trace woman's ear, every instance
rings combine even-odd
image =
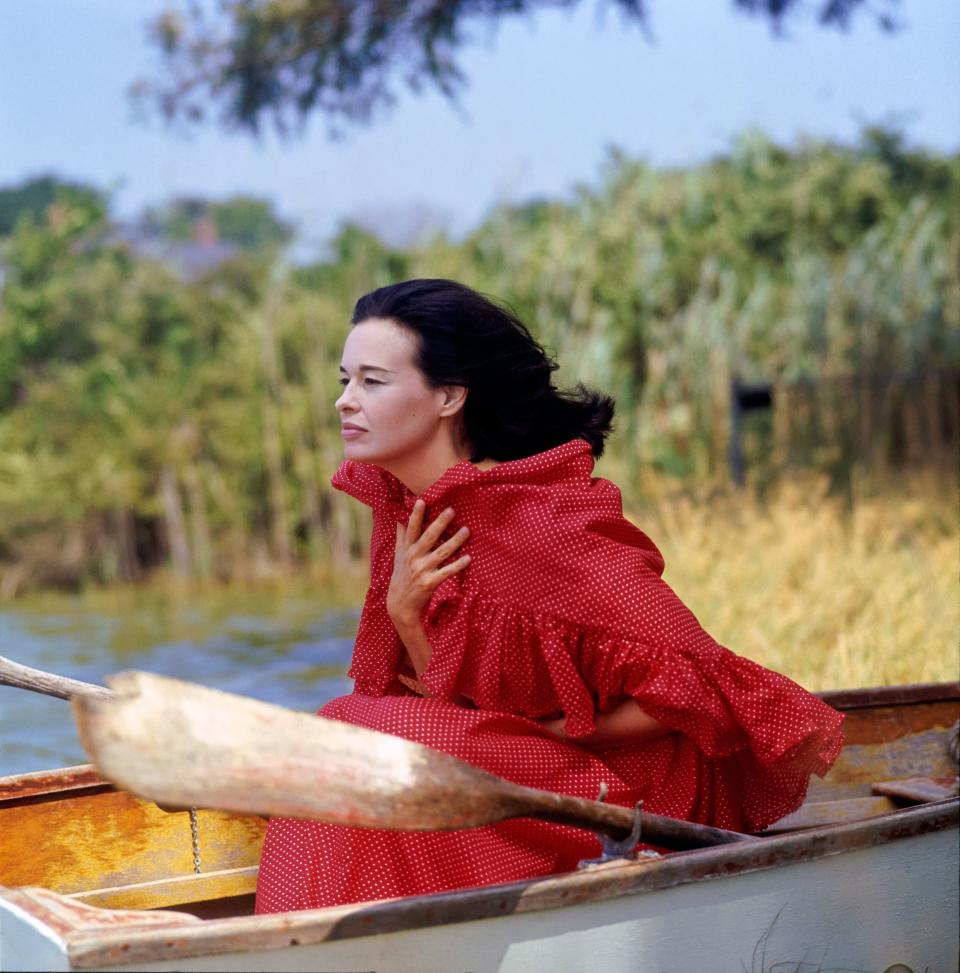
[[[462,411],[466,401],[468,390],[465,386],[453,385],[445,386],[440,389],[444,396],[441,406],[440,416],[452,416]]]

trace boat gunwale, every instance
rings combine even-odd
[[[941,682],[937,683],[920,683],[850,689],[829,690],[817,692],[813,694],[832,707],[842,711],[890,706],[911,705],[923,703],[947,702],[960,700],[960,682]]]
[[[0,777],[0,808],[63,798],[81,797],[116,789],[115,785],[97,772],[93,765],[88,763],[73,766]]]
[[[421,896],[295,912],[201,920],[186,913],[167,912],[166,916],[183,918],[154,928],[136,924],[136,913],[130,912],[130,926],[83,924],[60,932],[73,969],[279,949],[349,939],[600,902],[628,895],[641,894],[692,883],[715,880],[824,858],[960,826],[960,798],[952,798],[850,823],[829,825],[727,845],[671,854],[659,859],[607,864],[593,869],[505,884]],[[0,891],[0,898],[12,898],[22,911],[28,889]],[[42,922],[46,907],[34,901],[33,918]]]

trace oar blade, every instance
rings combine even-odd
[[[203,806],[238,812],[312,819],[352,826],[408,830],[449,830],[491,823],[517,813],[502,781],[459,760],[404,739],[165,677],[131,670],[108,679],[116,694],[113,699],[75,698],[72,703],[82,742],[98,771],[124,789],[167,806]]]

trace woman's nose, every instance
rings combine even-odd
[[[350,411],[356,407],[350,385],[346,385],[343,389],[340,395],[334,403],[335,407],[338,412],[346,412]]]

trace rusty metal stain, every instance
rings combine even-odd
[[[0,884],[11,886],[36,885],[67,893],[192,874],[193,864],[189,819],[185,812],[168,813],[129,794],[112,790],[104,793],[65,796],[65,800],[0,806],[0,827],[5,837],[0,852]],[[212,871],[257,864],[266,826],[264,820],[200,810],[201,846],[207,868]]]
[[[57,798],[68,792],[87,791],[93,789],[113,789],[113,785],[98,775],[91,765],[80,765],[75,767],[4,777],[0,777],[0,807],[12,802],[51,796]]]

